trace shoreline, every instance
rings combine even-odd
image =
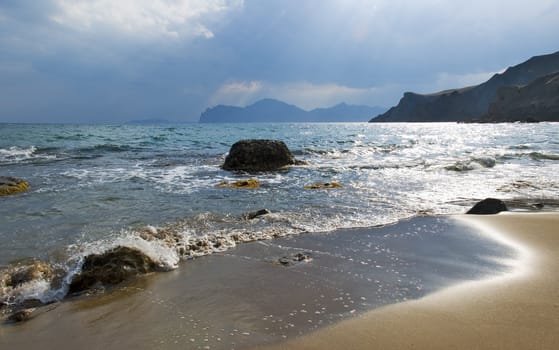
[[[37,343],[48,344],[47,348],[84,347],[109,349],[116,348],[144,348],[177,349],[181,348],[244,349],[266,344],[276,344],[308,334],[369,312],[374,309],[406,300],[414,300],[463,281],[471,281],[510,270],[510,262],[517,256],[513,250],[481,235],[478,228],[451,217],[424,216],[402,221],[397,224],[370,228],[340,230],[328,233],[301,235],[243,244],[226,252],[211,255],[182,264],[180,268],[169,272],[146,275],[117,286],[106,293],[78,296],[54,305],[50,311],[40,313],[27,322],[0,327],[0,338],[13,348],[30,348]],[[311,258],[301,261],[291,258],[301,253]],[[65,337],[69,333],[75,334],[72,338]]]
[[[339,348],[360,349],[509,349],[555,349],[559,341],[559,269],[559,213],[503,213],[498,215],[484,216],[460,216],[459,220],[466,220],[491,238],[515,248],[519,253],[518,263],[513,272],[487,279],[461,283],[428,295],[420,299],[390,305],[373,310],[359,317],[347,320],[302,337],[269,347],[256,347],[260,349],[333,349]]]

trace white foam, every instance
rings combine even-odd
[[[25,160],[32,158],[37,150],[36,146],[31,146],[26,148],[22,148],[14,146],[7,148],[0,148],[0,162],[7,162],[5,163],[17,162]]]
[[[1,289],[0,300],[1,301],[7,304],[18,304],[23,302],[26,300],[39,300],[44,303],[50,302],[49,293],[51,286],[50,281],[42,279],[39,279],[21,284],[14,288],[8,287],[4,287]]]

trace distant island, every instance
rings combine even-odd
[[[302,109],[296,106],[274,99],[263,99],[245,107],[241,107],[221,105],[206,109],[201,115],[199,119],[200,123],[223,123],[258,122],[365,122],[371,119],[371,117],[385,111],[385,108],[356,105],[351,105],[344,103],[339,104],[329,108],[318,108],[308,111]]]
[[[148,119],[131,120],[127,122],[126,123],[126,124],[143,125],[152,125],[163,124],[167,124],[171,123],[170,121],[166,119],[154,118],[150,118]]]
[[[486,82],[478,85],[457,89],[453,89],[431,94],[419,94],[411,92],[406,92],[398,105],[370,120],[370,122],[518,122],[559,121],[559,51],[552,54],[532,57],[524,63],[508,68],[503,74],[496,74]]]

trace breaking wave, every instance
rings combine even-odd
[[[534,160],[559,160],[559,154],[546,153],[538,152],[531,152],[530,154],[529,152],[529,157]]]
[[[12,146],[5,148],[0,148],[0,164],[11,164],[26,163],[38,161],[41,162],[55,160],[59,159],[60,154],[57,154],[58,148],[40,148],[35,146],[23,147]]]
[[[66,247],[65,260],[51,263],[31,259],[17,262],[0,270],[0,305],[18,306],[27,303],[39,302],[44,304],[63,299],[67,295],[74,280],[82,273],[82,269],[87,258],[93,256],[101,256],[122,247],[129,248],[117,262],[125,266],[116,266],[113,261],[111,268],[117,270],[122,269],[129,270],[134,267],[128,266],[130,252],[144,257],[155,264],[158,271],[168,271],[177,268],[181,260],[188,260],[228,250],[242,243],[271,239],[306,232],[315,232],[333,229],[330,225],[315,225],[311,222],[304,223],[301,219],[301,213],[271,213],[267,211],[258,211],[236,217],[215,215],[210,213],[201,214],[158,227],[154,226],[146,226],[126,229],[114,234],[109,238],[95,241],[78,243]],[[143,274],[143,271],[126,271],[133,274]],[[101,277],[97,285],[104,281]]]
[[[495,167],[496,163],[495,159],[491,157],[482,157],[478,158],[472,158],[468,160],[462,161],[458,161],[451,165],[445,167],[446,170],[460,172],[473,170],[485,168],[491,168]]]

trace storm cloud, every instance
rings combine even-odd
[[[559,50],[559,2],[546,0],[534,2],[519,1],[475,0],[470,2],[391,0],[346,0],[260,1],[256,0],[112,1],[103,0],[83,1],[52,0],[48,1],[4,1],[0,5],[0,122],[121,122],[132,119],[163,118],[178,121],[196,121],[204,109],[220,103],[244,105],[265,97],[277,98],[307,109],[329,106],[342,102],[390,107],[397,102],[404,91],[429,92],[478,83],[511,65],[519,63],[534,55],[549,53]]]

